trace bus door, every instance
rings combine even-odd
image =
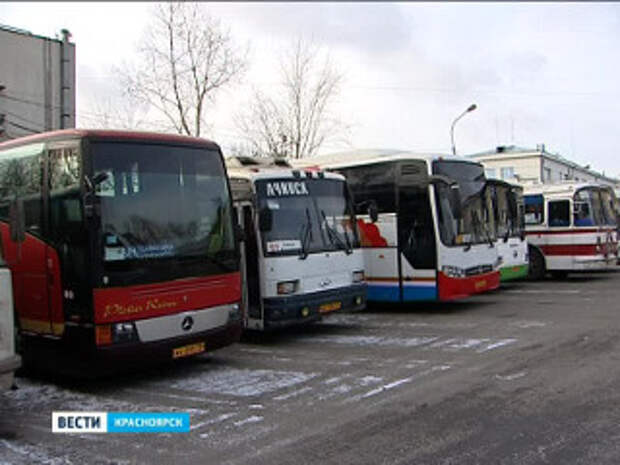
[[[417,162],[409,161],[400,165],[398,188],[397,222],[398,236],[398,259],[400,290],[401,301],[432,300],[437,299],[436,270],[437,264],[435,234],[429,196],[427,168],[424,161]]]
[[[76,143],[51,146],[48,154],[47,222],[46,234],[48,245],[46,253],[48,272],[49,305],[50,319],[53,333],[59,335],[63,333],[65,320],[77,323],[92,323],[92,306],[91,277],[93,273],[90,258],[90,237],[82,203],[81,163],[80,150]]]
[[[243,283],[243,307],[245,318],[245,326],[251,329],[262,329],[263,325],[259,275],[259,256],[258,237],[256,230],[254,218],[255,214],[251,202],[238,202],[236,206],[239,223],[243,230],[245,235],[245,239],[241,245],[241,272]]]

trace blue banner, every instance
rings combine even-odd
[[[111,412],[107,414],[107,433],[186,433],[190,431],[190,417],[189,413],[153,413]]]

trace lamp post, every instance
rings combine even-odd
[[[476,104],[472,104],[462,113],[454,120],[451,126],[451,130],[452,154],[456,156],[456,152],[454,140],[454,128],[456,123],[466,114],[476,109],[477,105]]]

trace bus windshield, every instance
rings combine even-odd
[[[477,244],[490,241],[495,239],[495,231],[490,226],[490,219],[487,214],[486,201],[484,190],[486,181],[483,167],[479,164],[456,161],[439,160],[433,162],[433,174],[445,176],[457,182],[460,188],[462,207],[462,219],[457,221],[454,217],[449,200],[451,187],[442,183],[435,185],[436,202],[438,207],[439,225],[441,239],[444,244],[449,246],[456,245]]]
[[[574,194],[574,222],[575,226],[586,226],[603,225],[607,224],[603,204],[599,189],[587,187],[579,190]]]
[[[268,210],[271,221],[269,227],[262,231],[262,243],[265,256],[286,255],[296,255],[304,256],[310,253],[343,250],[348,252],[359,247],[359,242],[352,205],[345,182],[341,180],[325,179],[315,179],[281,178],[283,179],[256,180],[256,186],[258,209],[261,215]]]
[[[100,205],[103,265],[106,272],[130,271],[148,261],[150,265],[160,262],[181,264],[209,260],[220,265],[221,273],[235,269],[235,246],[229,202],[229,193],[222,163],[218,152],[197,147],[107,142],[93,142],[92,149],[94,177],[106,178],[96,186],[96,195]]]
[[[600,193],[604,216],[605,216],[605,224],[610,225],[616,225],[616,221],[615,202],[613,191],[606,189],[601,189]]]
[[[504,184],[496,183],[492,181],[488,183],[491,198],[497,237],[502,238],[516,237],[520,236],[522,229],[522,208],[518,205],[523,202],[518,190],[512,186]]]

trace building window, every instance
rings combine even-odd
[[[501,169],[501,179],[510,179],[514,178],[514,168],[512,167],[504,167],[502,168]]]
[[[485,170],[485,174],[486,178],[496,178],[496,169],[494,168],[486,168]]]
[[[544,177],[543,182],[548,181],[549,183],[552,179],[551,170],[550,168],[544,168]]]

